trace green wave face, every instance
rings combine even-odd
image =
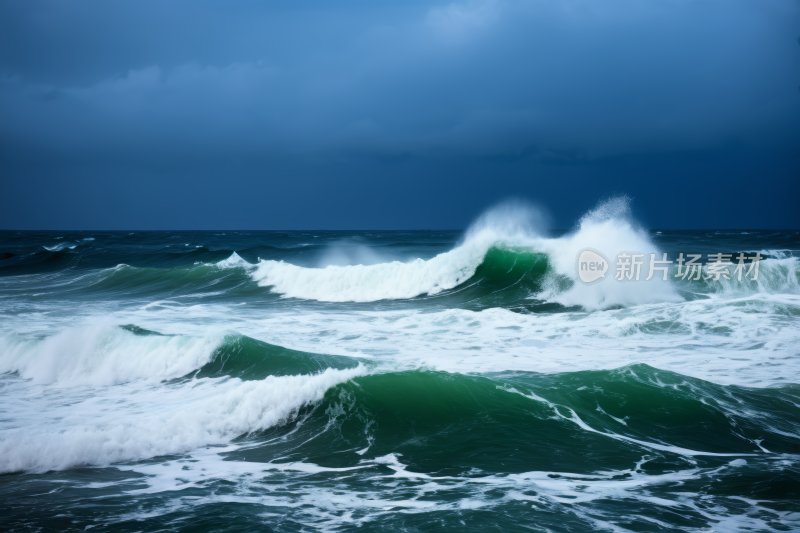
[[[569,472],[590,456],[600,464],[614,464],[622,450],[686,457],[792,451],[800,418],[800,389],[795,384],[780,388],[754,388],[724,386],[639,364],[612,370],[546,374],[524,372],[475,375],[419,370],[388,372],[356,358],[299,351],[273,345],[246,336],[228,334],[200,368],[172,382],[178,383],[207,378],[236,378],[247,381],[282,376],[317,374],[328,369],[349,369],[365,363],[375,372],[327,390],[322,401],[298,413],[294,421],[268,430],[269,434],[295,431],[293,425],[300,419],[306,431],[333,427],[342,448],[370,446],[370,454],[407,453],[420,444],[427,461],[445,461],[425,467],[427,471],[468,466],[490,472],[498,458],[510,454],[501,471],[521,471],[557,467]],[[330,442],[317,442],[322,446],[314,453],[312,442],[302,453],[319,454],[318,460],[326,463]],[[164,336],[133,324],[121,328],[139,336]],[[562,443],[559,447],[537,448],[537,442],[554,442]]]
[[[238,378],[245,381],[262,380],[270,376],[287,376],[315,374],[330,368],[341,369],[356,368],[361,362],[355,358],[298,351],[260,341],[244,335],[227,334],[209,356],[208,361],[199,368],[181,377],[169,381],[176,383],[184,383],[189,380],[207,378]],[[175,337],[130,324],[118,327],[137,336]]]
[[[369,456],[397,453],[414,458],[413,464],[423,472],[448,472],[455,475],[475,467],[485,472],[523,472],[531,470],[579,471],[588,459],[593,464],[622,469],[643,454],[662,457],[666,464],[686,466],[685,457],[701,457],[709,461],[730,461],[728,457],[716,458],[714,454],[739,454],[762,453],[764,448],[776,453],[790,453],[795,440],[787,433],[800,426],[799,390],[795,388],[773,389],[752,389],[717,385],[639,364],[612,371],[591,371],[557,375],[515,374],[488,377],[421,371],[381,374],[357,378],[328,392],[323,402],[302,416],[304,427],[336,427],[328,432],[341,449],[370,445]],[[344,456],[330,464],[328,439],[304,446],[298,453],[327,465],[352,465],[357,457]],[[287,431],[288,426],[269,433]]]
[[[509,288],[519,284],[521,290],[535,291],[539,290],[543,276],[547,273],[549,266],[548,258],[546,254],[519,247],[502,247],[494,246],[487,253],[472,279],[479,279],[481,283],[487,290],[492,292]]]
[[[349,505],[352,521],[366,523],[366,531],[421,530],[436,527],[479,532],[488,523],[527,524],[533,515],[537,526],[556,531],[592,531],[597,517],[607,517],[609,498],[624,502],[625,516],[619,518],[626,529],[650,531],[648,518],[677,529],[714,527],[719,511],[734,512],[739,497],[781,500],[784,511],[800,500],[795,469],[775,466],[792,453],[793,433],[800,424],[800,389],[752,389],[720,386],[639,364],[615,370],[553,375],[519,374],[472,376],[426,371],[399,372],[361,377],[329,390],[322,402],[305,408],[285,425],[238,439],[242,449],[225,454],[227,459],[286,470],[280,480],[292,479],[292,468],[302,471],[300,464],[314,464],[326,469],[356,469],[309,475],[292,487],[301,494],[311,481],[325,483],[342,498],[400,502],[408,498],[431,505],[429,510],[396,508],[394,514],[367,506]],[[710,514],[701,508],[670,510],[669,505],[680,505],[682,493],[702,498],[717,510]],[[267,522],[278,529],[285,523],[277,519]],[[474,501],[476,508],[462,507],[463,500]],[[653,507],[652,499],[673,503]]]
[[[496,245],[488,250],[473,276],[455,288],[429,298],[451,306],[477,310],[494,307],[502,307],[515,309],[538,310],[543,307],[541,302],[533,302],[527,298],[541,290],[544,278],[550,268],[549,260],[546,254],[525,248]],[[561,306],[545,305],[548,309]]]
[[[358,359],[297,351],[273,345],[241,335],[227,335],[221,345],[213,353],[209,361],[198,370],[184,377],[186,378],[206,378],[235,377],[244,380],[262,380],[269,376],[286,376],[317,373],[329,368],[344,369],[358,367]]]

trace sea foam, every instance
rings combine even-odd
[[[137,460],[162,455],[183,453],[205,445],[226,443],[238,436],[268,428],[293,418],[303,406],[320,400],[330,387],[367,372],[363,366],[344,370],[329,369],[314,375],[271,376],[259,381],[242,381],[236,378],[199,379],[173,385],[136,382],[110,387],[102,391],[94,388],[65,395],[42,394],[28,388],[26,393],[16,390],[13,401],[14,421],[6,421],[0,433],[0,473],[20,471],[39,472],[64,469],[81,465],[107,465],[115,462]],[[21,389],[26,387],[18,382],[14,386]]]
[[[11,332],[0,334],[0,372],[17,372],[22,377],[39,384],[56,383],[69,386],[82,385],[112,385],[140,379],[169,379],[183,376],[208,362],[214,351],[223,341],[224,335],[219,332],[210,332],[203,337],[150,335],[138,335],[109,323],[101,323],[68,328],[43,339],[25,338]]]

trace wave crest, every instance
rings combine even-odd
[[[680,301],[680,297],[670,285],[656,282],[632,284],[605,283],[587,286],[574,283],[574,261],[579,250],[586,247],[598,249],[612,257],[620,250],[658,250],[644,231],[637,228],[631,219],[626,199],[612,199],[584,216],[575,232],[559,238],[548,238],[541,234],[546,218],[539,210],[519,204],[503,204],[482,215],[468,230],[463,241],[453,249],[427,260],[419,259],[406,263],[398,261],[374,265],[330,266],[323,268],[306,268],[279,261],[261,261],[250,274],[258,283],[288,297],[333,302],[368,302],[380,300],[403,299],[436,294],[480,281],[479,268],[490,271],[505,259],[497,251],[515,254],[509,273],[520,260],[524,264],[533,255],[546,255],[547,270],[536,270],[536,288],[528,287],[529,293],[524,295],[555,302],[567,306],[581,305],[587,309],[668,301]]]
[[[225,338],[222,334],[210,334],[204,337],[172,336],[153,334],[142,334],[143,329],[121,328],[108,323],[67,329],[41,340],[24,338],[14,333],[7,333],[0,336],[0,372],[16,372],[22,377],[41,384],[56,383],[63,385],[112,385],[142,379],[169,379],[183,376],[207,363]]]

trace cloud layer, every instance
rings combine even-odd
[[[304,154],[311,152],[446,154],[578,154],[582,157],[669,150],[711,148],[731,143],[792,145],[800,133],[800,100],[797,93],[798,47],[793,34],[800,10],[796,2],[730,0],[645,2],[634,0],[476,0],[452,3],[414,2],[400,6],[389,2],[275,4],[195,2],[148,3],[83,1],[67,5],[54,1],[5,2],[0,9],[1,30],[0,133],[4,141],[75,153],[159,153],[167,143],[172,154],[201,150],[207,154]]]
[[[0,8],[0,228],[462,228],[488,204],[508,196],[524,196],[548,205],[563,228],[603,196],[628,193],[662,227],[796,227],[800,141],[800,49],[797,39],[800,4],[794,0],[358,0],[255,1],[6,0]]]

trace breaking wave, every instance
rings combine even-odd
[[[163,335],[133,326],[100,325],[72,328],[40,340],[25,339],[11,333],[0,337],[0,372],[11,378],[16,374],[25,381],[6,381],[6,387],[20,389],[58,383],[60,392],[37,397],[35,392],[8,399],[14,420],[0,434],[0,473],[18,471],[39,472],[85,465],[100,465],[186,452],[204,445],[225,443],[241,435],[263,430],[292,419],[303,406],[321,400],[328,388],[366,372],[366,368],[354,359],[298,352],[238,335],[213,334],[203,337]],[[105,406],[95,410],[96,401]]]
[[[751,283],[725,279],[715,283],[700,282],[693,285],[673,280],[675,267],[669,272],[669,281],[665,282],[657,276],[646,282],[651,253],[660,258],[662,252],[631,218],[625,199],[615,199],[600,206],[583,217],[576,230],[562,237],[552,238],[544,236],[537,225],[526,223],[528,219],[537,217],[537,213],[501,208],[489,212],[468,230],[462,243],[451,250],[427,260],[399,261],[370,265],[328,266],[321,268],[307,268],[282,261],[262,260],[254,266],[235,255],[217,265],[221,267],[244,267],[258,284],[286,297],[329,302],[368,302],[441,295],[482,284],[496,290],[517,285],[525,294],[515,294],[516,298],[532,298],[589,309],[684,301],[688,292],[737,294],[741,293],[798,291],[798,258],[790,256],[779,258],[773,256],[762,262],[760,280]],[[621,283],[611,280],[589,286],[575,282],[575,258],[580,250],[589,247],[599,250],[612,259],[621,251],[644,251],[641,281],[634,283]]]

